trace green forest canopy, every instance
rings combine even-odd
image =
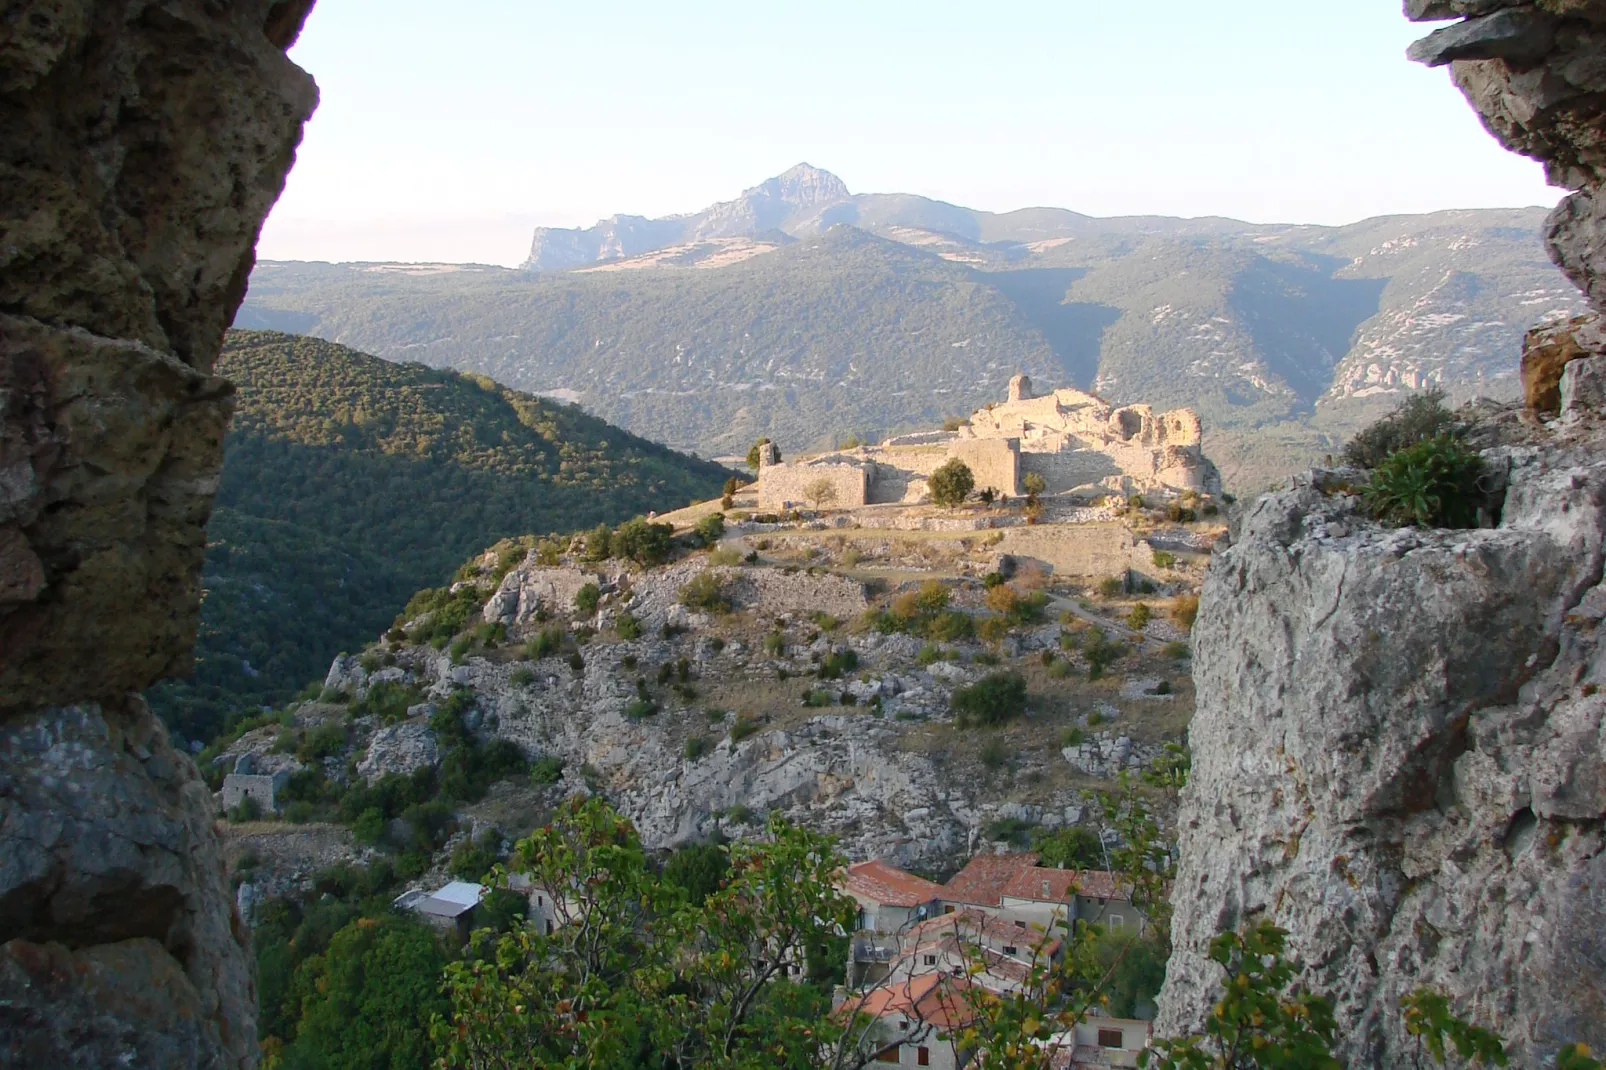
[[[486,377],[389,362],[318,338],[239,330],[227,338],[217,369],[240,388],[209,538],[195,676],[157,685],[150,699],[174,728],[187,738],[209,738],[232,709],[282,702],[324,671],[333,655],[377,635],[414,591],[443,582],[468,555],[506,536],[582,529],[717,496],[729,471],[623,431],[577,409],[503,388]]]

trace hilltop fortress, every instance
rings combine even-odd
[[[978,409],[960,429],[896,436],[876,445],[840,450],[782,464],[773,445],[761,450],[757,490],[762,508],[779,508],[808,500],[807,488],[827,479],[835,493],[831,503],[840,509],[873,504],[916,503],[926,499],[928,475],[955,457],[970,467],[977,489],[990,487],[1005,496],[1022,494],[1021,478],[1034,471],[1045,479],[1047,493],[1220,493],[1220,474],[1202,452],[1202,424],[1194,410],[1179,409],[1157,414],[1148,405],[1115,406],[1092,394],[1067,387],[1034,397],[1029,377],[1019,374],[1010,381],[1008,400]]]

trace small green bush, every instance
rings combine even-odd
[[[849,649],[839,652],[834,652],[826,657],[822,662],[817,673],[820,679],[831,680],[839,679],[846,673],[854,671],[858,666],[859,659],[855,651]]]
[[[395,681],[384,681],[370,686],[363,698],[351,708],[353,717],[373,716],[381,722],[388,724],[404,719],[409,707],[422,701],[422,694],[417,689]]]
[[[811,620],[818,629],[823,632],[833,632],[840,626],[840,621],[830,614],[823,611],[815,611],[811,616]]]
[[[708,753],[711,749],[710,741],[703,735],[694,735],[687,738],[684,745],[684,755],[687,760],[696,760]]]
[[[922,646],[916,657],[915,661],[918,666],[925,667],[940,661],[952,660],[954,656],[952,652],[932,643],[927,643]]]
[[[987,574],[983,577],[983,585],[985,589],[989,590],[1002,585],[1006,582],[1006,578],[999,572],[994,571]]]
[[[1107,600],[1117,598],[1124,592],[1125,586],[1124,577],[1110,576],[1103,579],[1099,582],[1096,589],[1099,595]]]
[[[589,582],[580,587],[574,597],[574,609],[583,616],[589,616],[595,613],[600,601],[600,589],[597,584]]]
[[[473,645],[472,638],[465,636],[457,639],[451,643],[449,653],[451,660],[453,664],[460,664]]]
[[[1128,627],[1140,632],[1153,618],[1153,613],[1150,607],[1145,603],[1139,602],[1130,611],[1127,618]]]
[[[1176,660],[1180,660],[1188,658],[1191,652],[1188,644],[1180,641],[1174,641],[1166,644],[1162,652],[1167,657]]]
[[[1107,668],[1126,653],[1125,647],[1109,639],[1101,629],[1093,629],[1084,642],[1082,652],[1088,663],[1090,681],[1099,679]]]
[[[755,734],[760,726],[757,719],[749,715],[739,716],[730,729],[729,736],[732,743],[738,743]]]
[[[1445,396],[1441,389],[1434,387],[1404,400],[1389,414],[1360,432],[1344,447],[1343,456],[1346,463],[1362,468],[1375,469],[1393,454],[1422,442],[1441,437],[1459,438],[1464,432],[1453,414],[1444,404]]]
[[[1078,727],[1071,727],[1066,729],[1061,733],[1060,740],[1061,747],[1076,747],[1082,744],[1084,737],[1082,730]]]
[[[719,546],[709,551],[708,558],[709,564],[715,566],[736,566],[744,560],[742,553],[738,550],[731,547]]]
[[[924,634],[931,639],[941,642],[952,642],[970,638],[975,634],[975,621],[969,614],[956,610],[948,610],[933,616],[924,629]]]
[[[564,764],[561,759],[548,755],[537,759],[529,764],[529,778],[532,783],[548,785],[557,783],[561,780]]]
[[[1441,435],[1395,451],[1376,466],[1362,495],[1374,517],[1387,523],[1436,528],[1464,528],[1477,526],[1479,508],[1488,498],[1479,483],[1484,471],[1482,458],[1450,435]]]
[[[629,558],[639,565],[649,567],[660,564],[667,560],[672,548],[673,528],[671,524],[650,522],[641,516],[623,523],[613,533],[610,544],[613,556]]]
[[[952,458],[932,472],[928,479],[928,489],[932,502],[943,507],[957,506],[971,493],[975,484],[973,473],[967,465],[957,458]]]
[[[642,635],[643,629],[638,619],[632,614],[627,611],[619,614],[614,623],[615,630],[620,639],[628,641],[637,639]]]
[[[697,521],[694,528],[695,533],[703,546],[707,547],[715,544],[725,535],[725,516],[721,513],[713,513],[702,518]]]
[[[713,612],[727,612],[731,607],[731,600],[725,592],[719,576],[711,571],[703,571],[695,576],[680,589],[679,601],[688,607]]]
[[[579,651],[575,651],[569,656],[568,663],[572,671],[577,674],[583,673],[585,669],[585,663]]]
[[[830,707],[837,704],[836,697],[829,691],[822,689],[816,689],[809,692],[804,698],[804,705],[813,708],[819,708]]]
[[[1104,723],[1105,717],[1103,713],[1098,710],[1094,710],[1089,714],[1087,719],[1089,727],[1096,727]]]
[[[525,656],[533,661],[557,654],[561,650],[564,640],[564,633],[562,628],[556,625],[551,625],[544,628],[529,639],[525,647]]]
[[[639,697],[628,703],[623,712],[625,717],[632,721],[637,721],[654,715],[658,712],[655,705],[649,700]]]
[[[1004,723],[1024,713],[1027,699],[1027,687],[1025,679],[1016,673],[1003,672],[990,674],[973,684],[955,690],[950,701],[960,727],[993,726]]]
[[[369,807],[363,811],[351,825],[352,833],[357,842],[370,846],[378,843],[382,837],[385,829],[385,816],[378,807]]]
[[[1000,769],[1007,761],[1011,753],[1003,740],[995,737],[987,741],[980,750],[979,757],[982,765],[990,770]]]
[[[977,652],[972,661],[978,665],[993,667],[1000,665],[1002,660],[998,654],[990,651]]]
[[[771,656],[780,656],[785,646],[785,639],[783,633],[777,630],[769,632],[765,637],[762,644],[764,652]]]
[[[527,667],[521,667],[512,671],[509,676],[509,684],[515,687],[525,687],[533,683],[535,676],[533,670]]]
[[[1156,567],[1166,569],[1172,569],[1176,566],[1177,560],[1176,555],[1171,552],[1160,550],[1154,550],[1151,555],[1152,561]]]

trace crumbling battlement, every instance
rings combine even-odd
[[[1119,492],[1194,491],[1219,494],[1220,479],[1214,465],[1202,454],[1202,424],[1193,410],[1179,409],[1157,414],[1147,405],[1116,407],[1094,395],[1068,388],[1034,397],[1029,378],[1019,374],[1011,380],[1008,400],[977,410],[958,432],[926,432],[889,438],[877,446],[862,446],[789,463],[774,462],[772,453],[762,459],[758,489],[761,507],[777,509],[810,502],[806,488],[824,478],[832,482],[836,495],[831,504],[838,508],[926,500],[928,476],[951,458],[958,458],[971,469],[976,486],[1014,497],[1024,492],[1021,480],[1028,472],[1043,476],[1049,494],[1088,489]]]

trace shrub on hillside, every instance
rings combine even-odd
[[[1097,584],[1097,591],[1100,596],[1106,599],[1113,599],[1118,597],[1124,592],[1125,586],[1124,578],[1117,576],[1110,576],[1103,579]]]
[[[1199,600],[1197,595],[1191,594],[1184,594],[1179,596],[1174,600],[1169,614],[1173,622],[1186,630],[1191,631],[1197,616]]]
[[[1465,431],[1444,403],[1445,395],[1440,388],[1434,387],[1404,400],[1389,414],[1357,434],[1344,448],[1343,459],[1349,464],[1363,468],[1376,468],[1392,454],[1425,441],[1445,436],[1458,439]]]
[[[719,576],[711,571],[705,571],[696,575],[682,587],[679,593],[679,602],[691,608],[714,612],[727,612],[731,607],[731,600],[724,590]]]
[[[1022,714],[1026,709],[1027,691],[1026,681],[1018,674],[1010,672],[992,673],[975,683],[958,689],[953,693],[951,704],[960,727],[991,726],[1001,724]]]
[[[928,490],[933,503],[945,507],[958,506],[974,489],[975,482],[973,474],[968,466],[957,458],[952,458],[936,469],[928,479]]]
[[[614,623],[615,630],[620,639],[628,641],[637,639],[642,635],[643,629],[638,619],[632,614],[627,611],[619,614]]]
[[[1374,517],[1387,523],[1439,528],[1467,528],[1477,526],[1479,509],[1488,499],[1480,484],[1484,469],[1482,458],[1451,435],[1442,435],[1413,444],[1391,454],[1375,467],[1362,495]]]
[[[1127,622],[1129,627],[1140,632],[1153,619],[1153,611],[1146,603],[1140,602],[1133,606],[1128,615]]]
[[[1093,629],[1085,639],[1082,645],[1082,653],[1089,664],[1089,681],[1098,680],[1110,664],[1124,656],[1126,647],[1110,640],[1101,629]]]
[[[703,546],[710,547],[717,543],[725,534],[725,516],[721,513],[713,513],[698,519],[694,529],[695,533]]]
[[[644,567],[650,567],[662,563],[668,559],[672,546],[673,526],[666,523],[651,522],[642,517],[637,517],[622,524],[614,531],[611,541],[613,556],[627,558]]]

